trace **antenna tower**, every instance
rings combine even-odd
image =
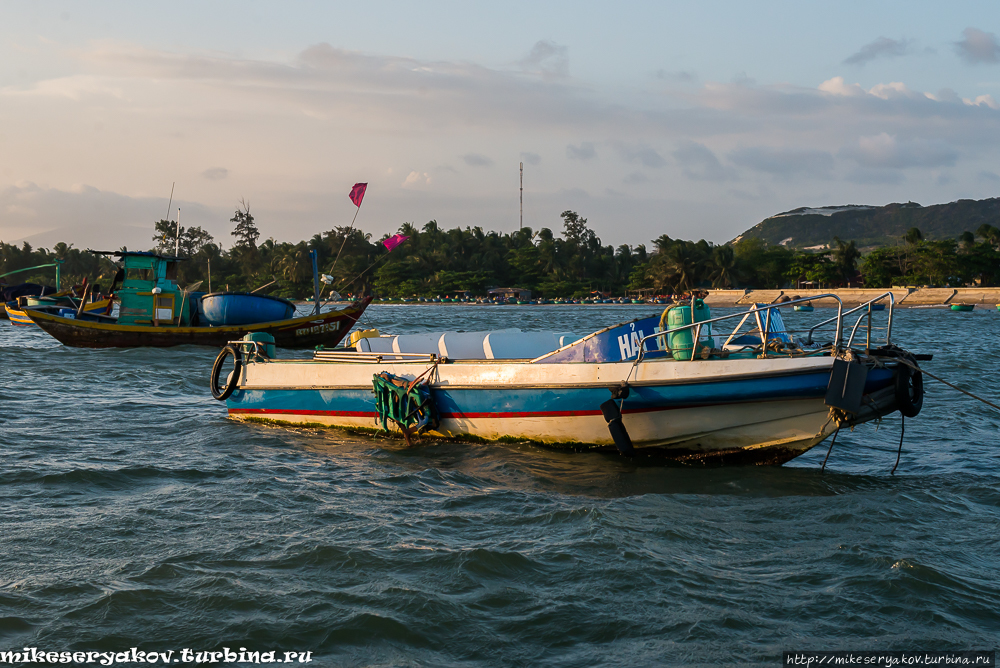
[[[520,162],[520,213],[519,230],[523,228],[523,162]]]

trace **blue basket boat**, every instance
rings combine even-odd
[[[291,318],[295,310],[294,304],[288,300],[278,297],[240,292],[221,292],[207,294],[201,297],[200,313],[211,326],[233,326],[276,321]]]

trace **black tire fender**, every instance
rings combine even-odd
[[[238,386],[240,380],[242,367],[242,354],[236,346],[229,344],[222,349],[215,360],[212,368],[210,380],[210,388],[214,398],[221,401],[228,399]],[[233,359],[233,368],[228,376],[224,387],[220,387],[219,380],[227,359],[230,355]]]
[[[901,414],[906,417],[916,417],[922,408],[923,396],[923,389],[922,372],[901,363],[898,367],[895,383],[895,395],[898,408]]]

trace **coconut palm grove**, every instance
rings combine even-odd
[[[924,239],[919,229],[913,227],[894,244],[859,249],[853,241],[834,238],[821,249],[797,250],[754,237],[723,245],[675,239],[664,233],[647,245],[605,245],[589,226],[586,218],[571,210],[561,213],[561,235],[546,227],[508,232],[485,231],[480,227],[442,229],[434,219],[420,227],[406,222],[398,230],[407,240],[389,252],[380,240],[358,228],[336,227],[297,243],[260,240],[260,233],[248,206],[242,205],[231,218],[233,243],[227,250],[201,227],[178,228],[173,221],[157,220],[150,250],[189,258],[180,268],[178,279],[182,287],[202,281],[202,289],[252,290],[270,283],[268,293],[299,299],[313,295],[311,251],[317,251],[320,271],[333,277],[332,287],[346,296],[370,291],[383,298],[405,298],[449,294],[483,295],[495,286],[517,286],[545,298],[582,298],[597,292],[607,295],[681,293],[695,288],[886,287],[893,285],[996,285],[1000,277],[1000,229],[986,223],[953,239]],[[49,249],[0,243],[0,274],[61,260],[63,282],[111,282],[117,268],[108,260],[62,242]],[[54,271],[44,267],[6,280],[53,284]]]

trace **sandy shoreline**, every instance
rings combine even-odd
[[[896,308],[931,307],[947,307],[954,304],[969,304],[992,307],[1000,304],[1000,287],[974,288],[915,288],[895,287],[890,290],[882,289],[864,289],[798,290],[794,289],[754,290],[709,290],[705,301],[709,306],[722,307],[748,306],[754,303],[775,303],[784,297],[793,298],[807,298],[814,295],[835,294],[841,299],[845,307],[852,307],[876,298],[887,292],[892,292]],[[485,305],[472,302],[376,302],[375,304],[442,305]],[[812,306],[836,308],[838,302],[830,297],[812,300]],[[312,302],[300,301],[297,305],[307,305]]]

